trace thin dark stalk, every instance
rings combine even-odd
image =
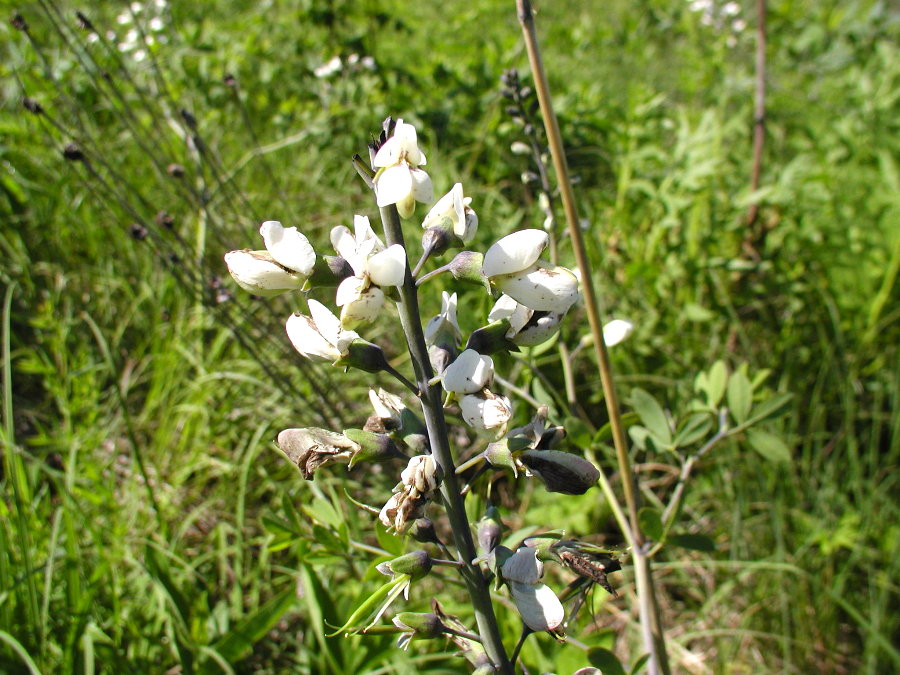
[[[480,568],[472,562],[478,556],[466,513],[463,499],[459,492],[446,421],[443,413],[441,386],[429,384],[433,374],[424,337],[415,283],[407,261],[404,283],[400,288],[400,300],[397,304],[421,396],[421,402],[432,453],[443,474],[440,490],[461,564],[460,571],[468,591],[480,634],[487,653],[500,673],[514,673],[506,653],[494,612],[488,584]],[[380,209],[387,246],[398,244],[405,247],[399,215],[395,206],[391,205]]]
[[[634,545],[632,550],[640,609],[641,625],[645,648],[651,655],[648,672],[652,675],[668,675],[670,671],[652,577],[643,534],[639,526],[637,497],[635,487],[636,478],[630,462],[611,365],[603,334],[598,298],[594,289],[590,263],[584,244],[560,131],[549,90],[549,86],[540,53],[530,0],[517,0],[517,9],[544,123],[574,253],[581,273],[583,293],[590,326],[618,462]]]

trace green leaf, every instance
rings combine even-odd
[[[670,534],[667,539],[667,543],[687,549],[705,552],[714,552],[716,549],[716,545],[713,539],[705,535],[699,534]]]
[[[658,439],[661,445],[670,446],[672,442],[672,438],[667,418],[663,409],[652,395],[640,388],[634,388],[631,393],[630,401],[632,406],[649,432]]]
[[[613,652],[602,647],[594,647],[587,651],[588,662],[594,667],[599,669],[603,675],[626,675],[626,671],[618,659]]]
[[[728,374],[726,365],[723,360],[716,361],[707,373],[700,373],[697,378],[695,384],[695,389],[705,395],[709,406],[713,408],[717,407],[721,400],[725,392],[728,379]]]
[[[750,418],[747,422],[748,426],[763,421],[774,419],[785,413],[788,409],[790,403],[793,399],[793,394],[789,393],[781,393],[775,395],[771,398],[753,407]]]
[[[674,443],[676,447],[688,446],[704,438],[709,432],[712,426],[712,421],[708,414],[701,413],[693,415],[687,419],[675,436]]]
[[[790,449],[779,436],[760,429],[749,429],[747,432],[747,441],[752,448],[764,458],[772,462],[781,463],[789,463],[792,458]]]
[[[734,418],[739,424],[743,424],[747,420],[752,404],[752,389],[750,381],[744,373],[740,371],[735,371],[728,380],[727,391],[727,395],[728,405]]]
[[[663,541],[664,529],[660,513],[656,508],[650,507],[642,507],[638,513],[638,519],[639,525],[643,533],[649,538],[655,541]]]
[[[233,664],[245,658],[252,652],[253,648],[277,623],[281,618],[294,604],[296,597],[296,591],[295,587],[289,587],[268,601],[254,612],[237,622],[232,629],[215,643],[214,648],[227,662]],[[217,668],[212,668],[213,664],[208,663],[209,668],[204,669],[210,672],[217,672]]]
[[[635,662],[630,671],[630,675],[637,675],[640,671],[644,669],[650,658],[650,654],[647,653],[643,655]]]

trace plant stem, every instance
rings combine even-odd
[[[407,261],[404,283],[399,287],[400,300],[397,304],[402,325],[412,359],[432,453],[443,474],[440,490],[450,524],[461,565],[460,570],[468,591],[478,627],[486,652],[500,673],[513,674],[513,668],[505,651],[491,601],[489,586],[480,568],[471,562],[478,556],[462,498],[460,494],[443,410],[440,386],[429,384],[433,374],[424,338],[415,284]],[[380,209],[387,246],[398,244],[405,247],[399,215],[395,206],[391,205]]]
[[[753,193],[759,188],[765,132],[766,54],[766,0],[757,0],[756,78],[755,91],[754,122],[753,153],[750,188]],[[747,217],[747,225],[752,231],[758,215],[759,205],[755,200],[749,207]],[[752,233],[747,236],[753,238]]]
[[[553,108],[547,79],[540,54],[530,0],[517,0],[518,17],[522,26],[526,48],[543,119],[574,253],[581,273],[582,287],[606,404],[619,466],[634,546],[632,550],[640,609],[640,619],[645,648],[650,654],[648,669],[649,675],[669,675],[669,668],[650,567],[643,535],[639,527],[637,499],[634,486],[635,478],[630,462],[607,349],[603,335],[602,324],[592,278],[590,264],[584,245],[559,127]]]

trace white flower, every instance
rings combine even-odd
[[[316,67],[313,72],[316,77],[321,78],[326,78],[340,71],[343,66],[340,56],[336,55],[326,62]]]
[[[277,262],[287,268],[305,277],[310,275],[315,264],[316,256],[313,248],[306,237],[298,231],[296,227],[284,228],[279,221],[264,221],[260,227],[260,231],[268,251]]]
[[[479,393],[464,395],[460,400],[460,406],[463,419],[480,435],[495,440],[504,435],[512,414],[512,407],[508,398],[494,394],[486,389]]]
[[[430,492],[436,489],[438,485],[438,466],[433,455],[420,455],[410,458],[407,466],[401,473],[401,483],[408,487],[413,487],[420,493],[425,493]]]
[[[314,300],[308,300],[311,317],[295,313],[287,319],[286,330],[290,341],[300,354],[306,357],[319,357],[333,362],[346,355],[349,345],[360,336],[354,331],[342,330],[340,322],[325,306]]]
[[[484,256],[482,271],[494,286],[531,310],[565,313],[578,298],[578,278],[572,271],[560,266],[551,267],[538,259],[549,242],[549,236],[544,230],[526,229],[503,237],[488,249]]]
[[[482,267],[484,275],[489,278],[519,272],[526,269],[535,263],[549,243],[549,236],[546,231],[535,229],[526,229],[513,233],[502,238],[493,244],[485,254]]]
[[[511,297],[504,294],[497,301],[488,316],[490,323],[506,319],[510,321],[510,327],[505,336],[518,346],[534,346],[542,343],[551,338],[559,329],[566,312],[537,312],[516,301]]]
[[[224,258],[230,273],[240,287],[259,295],[270,296],[289,290],[299,289],[312,272],[316,259],[316,254],[306,237],[295,228],[285,228],[277,221],[265,221],[260,228],[260,233],[263,237],[267,251],[257,251],[245,250],[229,252]]]
[[[265,251],[240,250],[228,252],[225,256],[225,262],[231,275],[240,287],[256,295],[263,296],[274,296],[289,290],[299,289],[304,282],[305,278],[291,272],[280,265]]]
[[[402,246],[395,244],[386,249],[372,229],[367,217],[356,215],[354,219],[354,234],[346,226],[337,226],[331,230],[331,241],[338,254],[346,260],[353,270],[355,276],[344,279],[337,289],[336,304],[342,308],[341,322],[344,327],[351,327],[374,320],[379,314],[384,304],[384,293],[379,286],[397,286],[403,283],[406,270],[406,255]]]
[[[439,227],[445,231],[452,232],[465,243],[471,241],[477,231],[478,221],[477,215],[469,206],[472,198],[464,197],[461,183],[456,183],[451,190],[436,203],[426,216],[422,224],[423,228]]]
[[[555,631],[561,626],[565,617],[565,611],[560,601],[551,588],[542,583],[534,584],[526,584],[514,581],[509,584],[513,600],[525,624],[533,631]]]
[[[440,314],[433,317],[429,320],[424,329],[424,335],[427,346],[433,346],[439,334],[445,331],[449,331],[453,338],[454,344],[458,344],[461,340],[461,332],[457,320],[457,293],[450,294],[446,291],[442,291],[442,304]]]
[[[431,180],[426,172],[417,167],[426,164],[426,157],[418,148],[416,131],[414,127],[398,119],[392,136],[378,150],[373,160],[374,167],[382,169],[375,176],[375,187],[378,207],[382,207],[392,204],[396,204],[400,216],[406,218],[412,214],[416,201],[427,203],[433,200],[433,190]]]
[[[483,355],[472,349],[466,349],[447,367],[443,374],[442,385],[446,391],[459,394],[474,394],[489,386],[493,377],[493,361],[489,356]]]
[[[369,398],[376,416],[384,420],[392,420],[394,426],[399,427],[401,423],[401,416],[402,412],[406,407],[401,398],[380,388],[377,392],[374,390],[369,389]]]
[[[540,581],[543,575],[543,563],[537,559],[537,550],[527,547],[521,547],[511,556],[506,561],[501,569],[502,576],[508,583],[515,604],[524,622],[532,631],[554,631],[562,624],[565,614],[562,605],[554,592]]]
[[[604,341],[607,346],[611,347],[620,343],[626,339],[633,331],[634,327],[632,323],[627,320],[616,319],[609,322],[603,326],[603,331]]]

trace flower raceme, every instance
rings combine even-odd
[[[564,313],[576,302],[579,296],[578,279],[574,273],[565,267],[553,266],[539,259],[540,255],[550,242],[548,232],[536,229],[526,229],[505,236],[492,245],[484,255],[481,271],[494,287],[531,310]]]
[[[343,328],[351,328],[374,321],[382,310],[385,300],[383,286],[397,286],[402,285],[406,269],[406,254],[402,246],[395,244],[387,248],[373,231],[367,217],[356,215],[354,219],[354,234],[346,226],[337,226],[331,230],[331,241],[337,253],[348,262],[354,274],[341,282],[337,289],[336,303],[341,309],[340,323]]]
[[[248,249],[228,252],[225,256],[225,261],[231,275],[241,288],[261,296],[274,296],[286,291],[299,289],[312,273],[316,260],[316,254],[306,237],[294,227],[284,228],[279,221],[265,221],[260,228],[266,247],[265,251]]]
[[[426,164],[426,156],[418,149],[416,128],[412,125],[404,123],[402,119],[397,119],[393,135],[379,148],[374,157],[373,164],[379,170],[374,179],[377,204],[381,208],[395,203],[400,217],[407,218],[413,213],[416,201],[427,203],[433,200],[433,189],[431,180],[427,173],[418,167]]]

